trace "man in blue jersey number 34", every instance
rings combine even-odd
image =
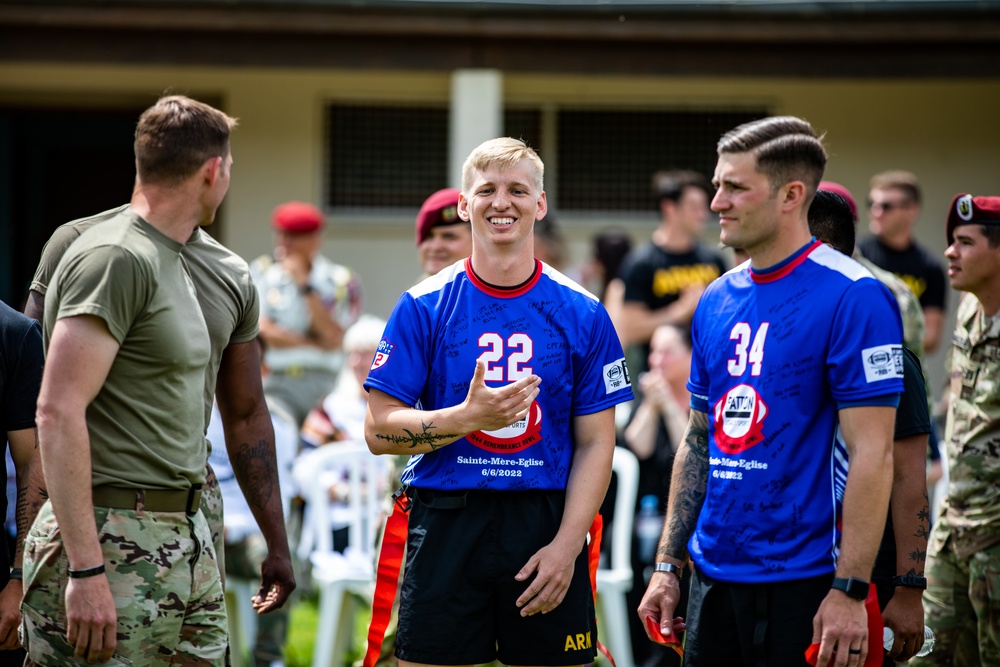
[[[817,665],[861,666],[869,649],[865,603],[873,564],[884,526],[892,480],[893,423],[903,374],[901,317],[890,292],[859,264],[811,237],[806,215],[825,168],[826,153],[812,126],[796,117],[772,117],[739,126],[719,139],[712,210],[720,215],[721,242],[746,249],[751,260],[719,277],[705,290],[692,321],[693,352],[688,388],[692,395],[689,425],[675,458],[666,523],[657,554],[657,566],[638,612],[652,617],[666,636],[679,595],[679,570],[690,558],[695,567],[688,601],[685,667],[724,665],[805,666],[804,653],[811,643],[819,644]]]
[[[586,537],[609,484],[614,443],[614,406],[633,397],[621,346],[602,303],[574,282],[534,257],[533,226],[547,211],[541,159],[521,141],[505,138],[486,141],[470,154],[463,166],[459,216],[472,224],[473,254],[403,293],[392,313],[365,385],[371,391],[365,436],[373,453],[413,455],[401,476],[411,501],[396,650],[401,665],[471,665],[499,660],[507,665],[580,665],[595,660],[596,637],[593,596],[587,568]]]

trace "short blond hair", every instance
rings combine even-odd
[[[536,195],[544,191],[544,166],[537,153],[522,140],[506,137],[502,137],[486,141],[473,150],[464,162],[462,169],[462,193],[468,195],[475,177],[475,172],[482,172],[493,166],[503,169],[507,169],[513,166],[523,159],[527,159],[534,172],[534,184],[537,190]]]

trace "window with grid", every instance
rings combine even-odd
[[[418,208],[429,194],[443,187],[447,182],[448,111],[445,107],[356,105],[336,104],[328,108],[328,142],[327,205],[336,208]]]
[[[334,208],[417,209],[429,194],[443,187],[447,182],[448,136],[448,110],[444,107],[336,104],[328,108],[328,138],[327,205]],[[504,114],[505,134],[523,139],[535,148],[540,144],[540,112],[535,109],[510,109]]]
[[[669,111],[561,110],[558,114],[558,205],[561,210],[614,212],[651,211],[655,205],[652,193],[652,175],[659,170],[678,168],[695,170],[711,178],[716,164],[716,144],[721,135],[740,124],[767,116],[769,112],[761,110]]]

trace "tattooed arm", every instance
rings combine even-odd
[[[709,468],[708,447],[708,414],[692,409],[683,439],[678,449],[673,466],[666,522],[659,543],[656,560],[661,563],[670,563],[683,568],[688,558],[687,543],[694,531],[705,498]],[[665,637],[670,636],[674,629],[675,621],[673,615],[680,597],[680,576],[665,572],[654,573],[638,610],[641,620],[650,615],[659,623],[661,632]]]
[[[897,556],[897,574],[923,576],[930,528],[928,498],[925,477],[928,435],[922,434],[893,441],[893,479],[890,503]],[[895,637],[894,645],[888,654],[895,662],[905,662],[919,650],[924,640],[923,627],[922,589],[901,586],[896,588],[883,613],[885,624],[893,629]]]
[[[38,449],[37,428],[30,428],[7,432],[11,455],[15,466],[17,486],[16,513],[16,523],[17,527],[16,546],[12,567],[20,568],[22,563],[24,539],[46,497]],[[0,650],[10,650],[20,647],[17,630],[21,620],[19,608],[22,596],[22,581],[18,579],[11,579],[0,593]]]
[[[376,389],[370,390],[365,432],[369,449],[376,454],[420,454],[436,450],[478,430],[493,430],[508,426],[525,416],[538,393],[539,377],[532,375],[499,388],[488,387],[484,380],[486,362],[478,360],[466,399],[460,405],[434,410],[417,410],[394,397]]]
[[[228,345],[224,352],[218,374],[216,397],[223,423],[227,451],[238,482],[267,543],[268,553],[261,567],[261,585],[256,606],[260,614],[281,607],[295,587],[278,478],[273,427],[261,386],[259,348],[256,341]]]

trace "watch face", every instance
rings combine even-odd
[[[869,590],[869,583],[855,578],[835,578],[831,587],[842,591],[849,596],[858,600],[866,600]]]

